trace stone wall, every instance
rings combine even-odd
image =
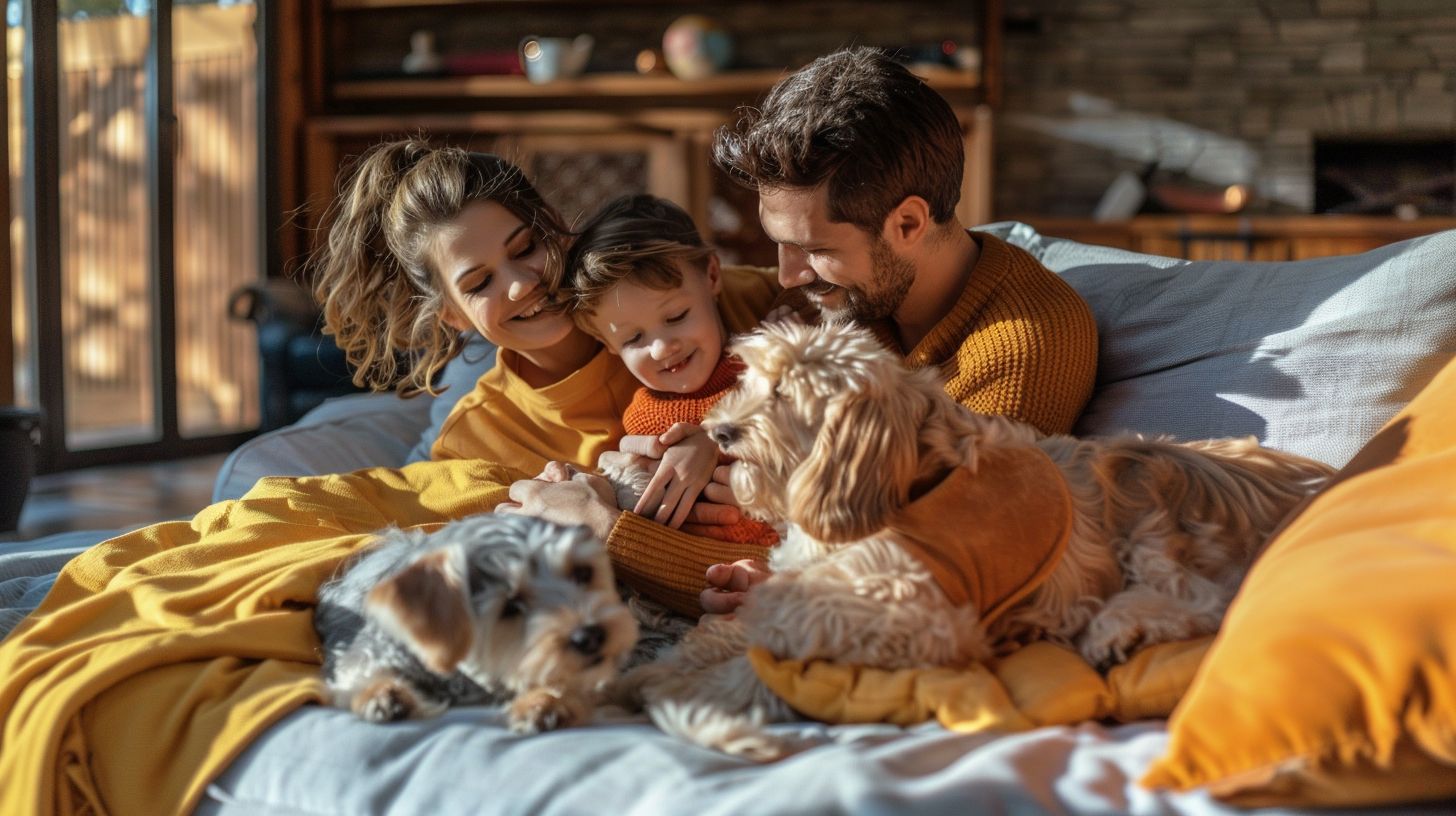
[[[1379,137],[1437,136],[1456,140],[1456,0],[1007,0],[1005,105],[997,127],[996,213],[1088,216],[1112,179],[1122,170],[1138,171],[1153,159],[1179,176],[1213,184],[1248,183],[1254,187],[1254,212],[1309,212],[1313,201],[1312,145],[1316,136],[1365,135]]]

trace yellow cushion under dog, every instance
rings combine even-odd
[[[992,663],[958,669],[942,668],[889,671],[823,661],[778,660],[761,648],[752,649],[748,656],[760,679],[801,714],[830,723],[886,722],[905,726],[934,718],[948,729],[964,732],[1028,730],[1035,727],[1107,719],[1124,721],[1167,716],[1188,686],[1211,639],[1203,638],[1184,642],[1163,644],[1144,650],[1103,677],[1072,651],[1046,642],[1034,643]]]
[[[1241,804],[1361,805],[1456,797],[1456,362],[1452,363],[1363,449],[1275,540],[1250,572],[1200,673],[1170,722],[1170,747],[1142,781],[1148,786],[1183,790],[1204,787],[1216,796]]]

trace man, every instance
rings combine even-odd
[[[766,234],[779,245],[779,282],[786,288],[801,287],[827,318],[856,320],[869,326],[913,367],[936,366],[945,378],[946,393],[973,410],[1012,416],[1051,434],[1069,431],[1090,395],[1096,372],[1097,338],[1093,315],[1075,291],[1026,253],[988,234],[968,232],[955,217],[965,161],[960,125],[948,102],[904,67],[874,48],[854,48],[827,55],[780,81],[759,108],[716,135],[713,159],[733,179],[759,192],[759,216]],[[721,544],[656,525],[630,513],[617,513],[598,477],[561,470],[562,483],[519,482],[510,489],[518,510],[566,523],[586,523],[604,537],[615,566],[630,585],[685,612],[689,586],[710,584],[699,599],[704,611],[723,614],[737,607],[747,589],[768,574],[757,554],[725,564]],[[731,507],[704,503],[694,513],[698,523],[726,523],[737,518]],[[732,503],[722,468],[705,496],[714,502]],[[662,454],[651,443],[628,439],[622,450],[651,458]]]

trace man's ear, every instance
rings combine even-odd
[[[905,198],[886,216],[882,230],[882,237],[894,249],[902,253],[920,242],[934,227],[929,204],[925,199],[917,195],[910,195]]]

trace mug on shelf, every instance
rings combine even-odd
[[[560,79],[570,78],[580,75],[585,68],[594,44],[594,38],[588,34],[581,34],[574,38],[528,36],[522,39],[519,46],[520,61],[526,76],[532,83],[545,83]]]

